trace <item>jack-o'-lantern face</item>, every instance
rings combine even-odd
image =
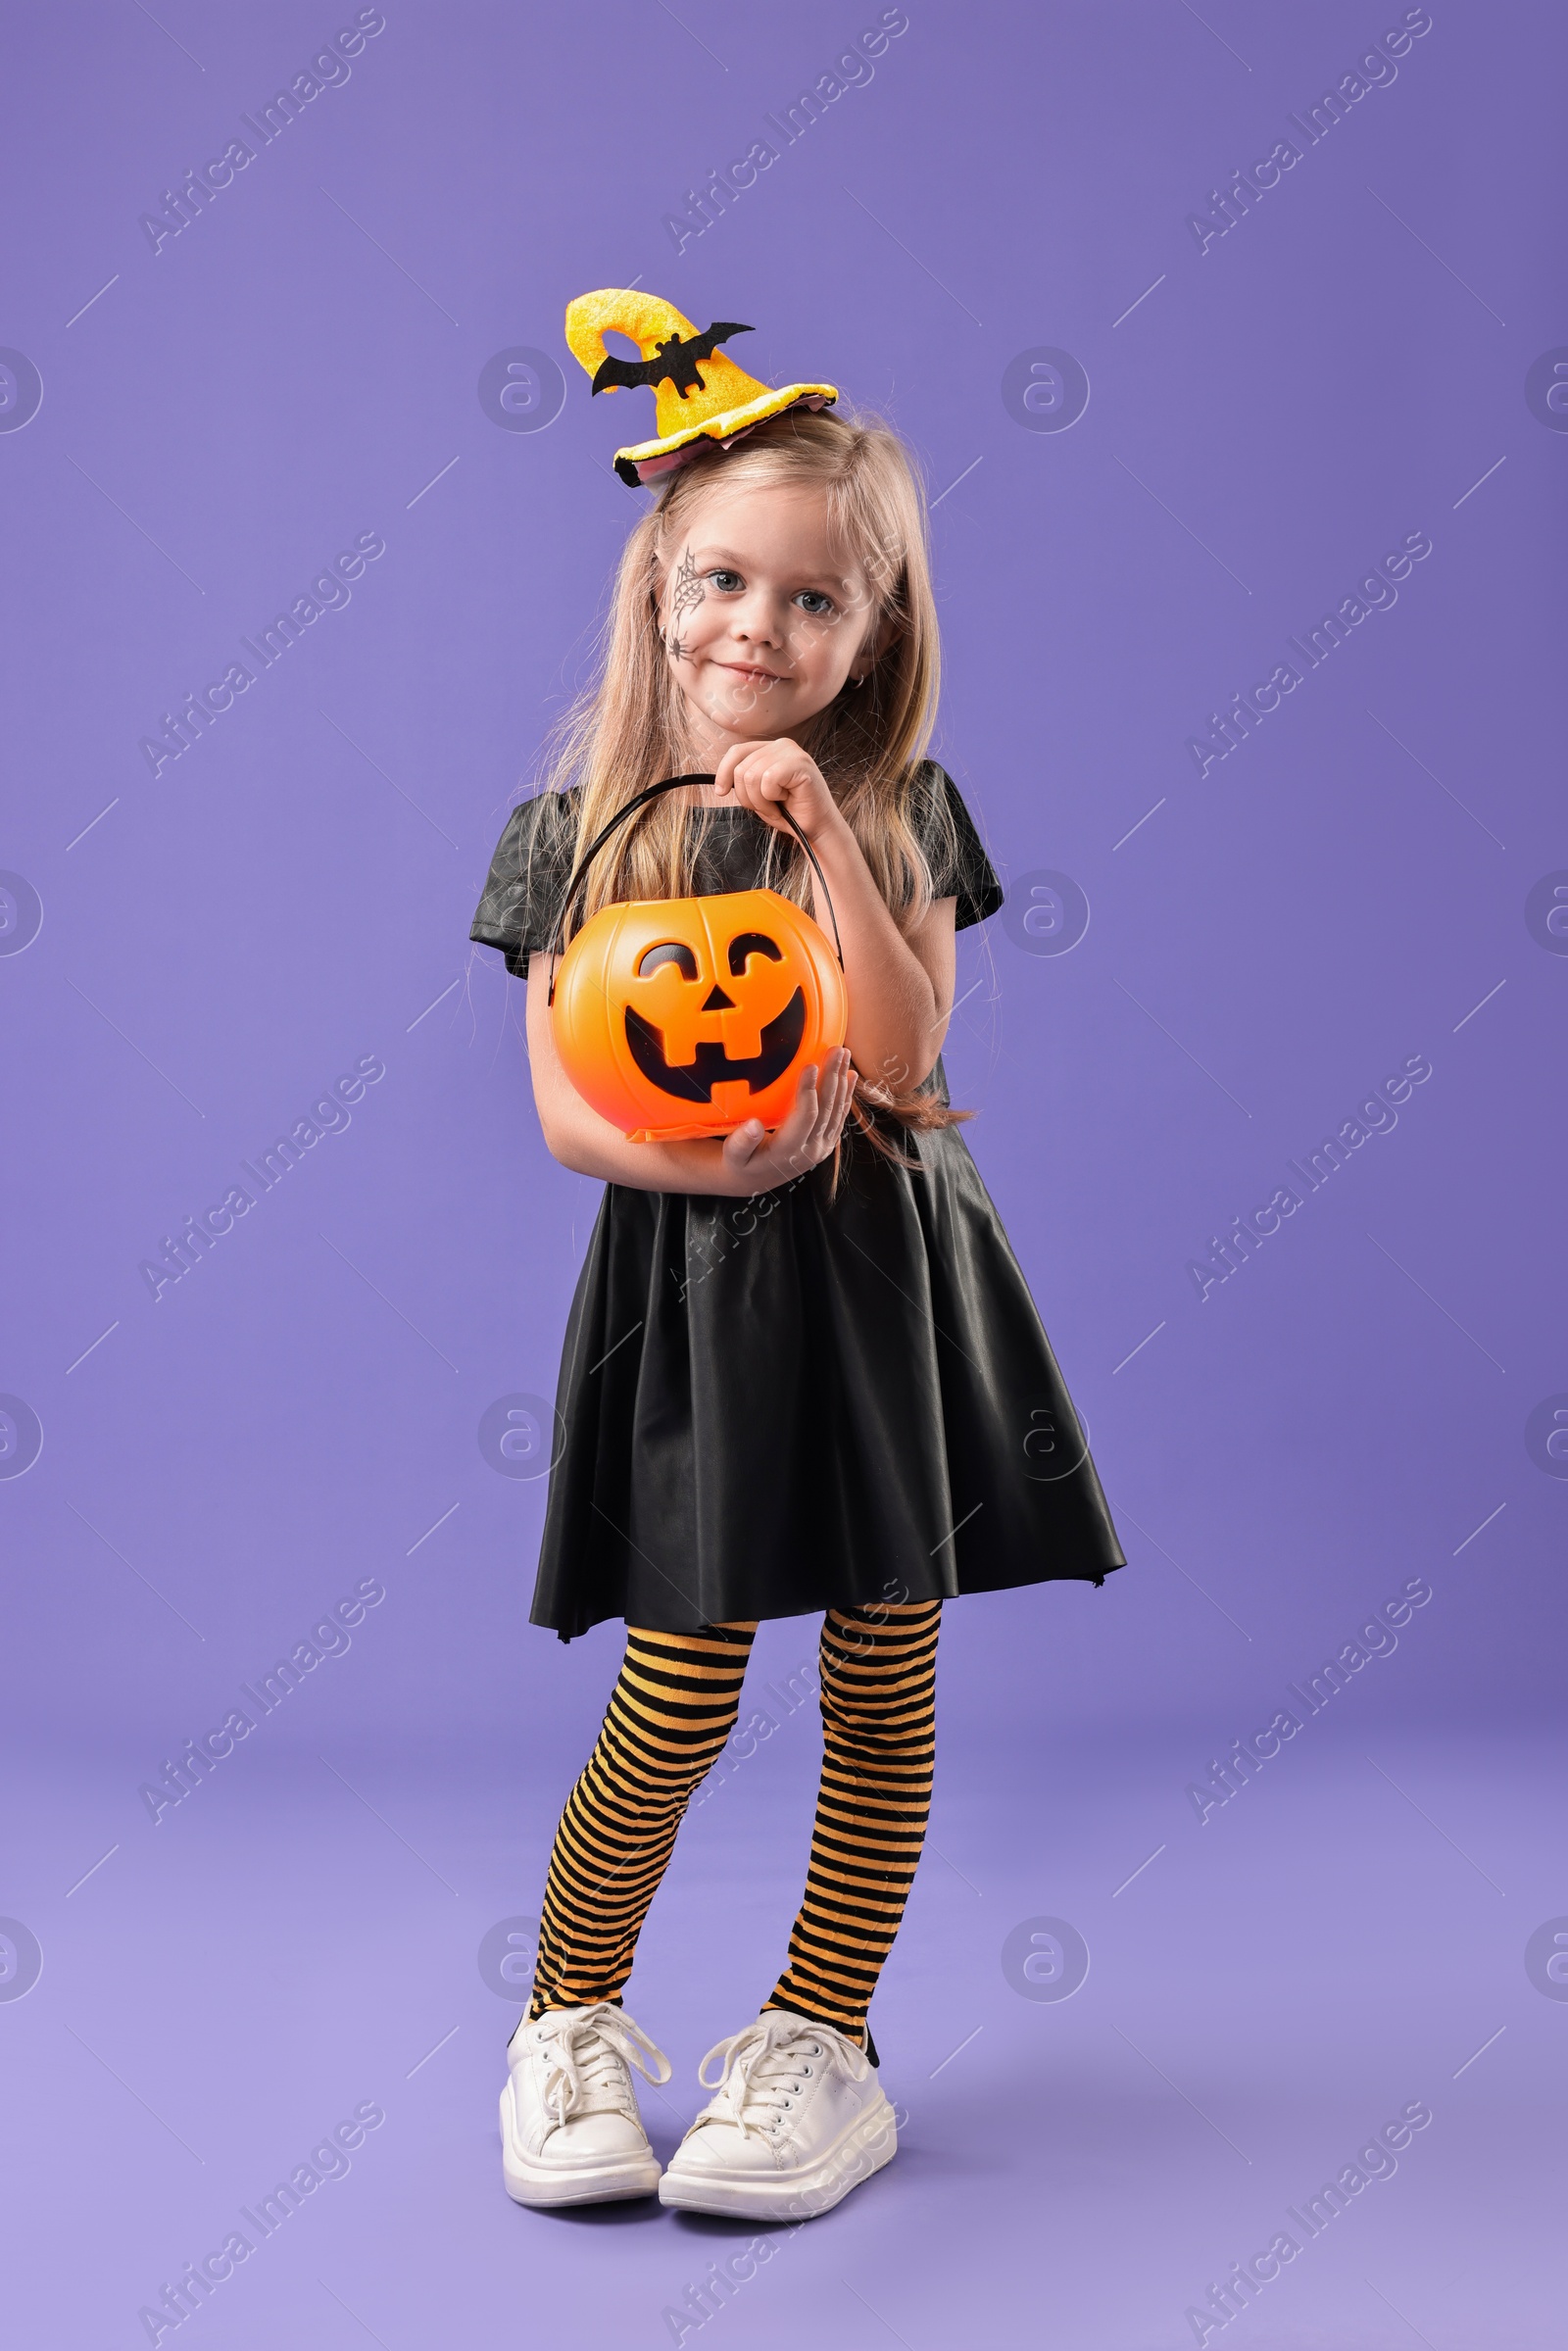
[[[806,1027],[806,995],[782,944],[769,930],[736,930],[721,946],[709,924],[701,925],[707,936],[697,945],[689,937],[662,940],[638,954],[623,1013],[627,1042],[636,1066],[652,1084],[682,1101],[711,1102],[714,1086],[743,1082],[754,1095],[775,1082],[794,1061]]]
[[[553,1020],[560,1056],[578,1092],[629,1134],[665,1138],[728,1132],[749,1117],[776,1126],[793,1103],[799,1070],[843,1042],[848,1020],[842,974],[823,933],[798,906],[769,890],[662,902],[636,902],[604,907],[573,941],[558,976]]]

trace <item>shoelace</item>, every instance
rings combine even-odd
[[[575,2114],[623,2110],[626,2086],[621,2064],[630,2063],[655,2086],[670,2081],[672,2070],[669,2060],[617,2006],[601,2001],[575,2014],[563,2016],[556,2023],[549,2011],[539,2024],[550,2028],[545,2037],[550,2057],[542,2101],[559,2126]]]
[[[770,2011],[736,2034],[714,2044],[699,2066],[700,2085],[717,2092],[708,2112],[708,2118],[735,2123],[743,2131],[763,2134],[790,2102],[800,2082],[809,2073],[810,2056],[828,2057],[827,2030],[784,2011]],[[854,2080],[863,2079],[870,2071],[869,2059],[848,2039],[834,2033],[834,2052]],[[716,2081],[709,2078],[709,2068],[716,2057],[723,2061]]]

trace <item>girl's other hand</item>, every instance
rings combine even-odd
[[[714,776],[715,800],[736,802],[765,818],[776,830],[789,831],[780,809],[785,806],[808,840],[814,842],[836,820],[842,820],[829,787],[812,758],[788,737],[771,741],[732,746],[719,759]]]
[[[849,1113],[857,1080],[848,1049],[838,1048],[824,1057],[819,1083],[816,1067],[808,1064],[801,1073],[795,1104],[780,1127],[770,1137],[758,1119],[749,1121],[723,1141],[721,1166],[733,1180],[736,1196],[749,1196],[780,1187],[818,1164],[834,1151]]]

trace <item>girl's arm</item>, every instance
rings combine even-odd
[[[734,747],[723,755],[715,773],[715,794],[735,797],[792,839],[778,807],[786,803],[821,861],[838,920],[850,1003],[849,1047],[855,1066],[868,1086],[904,1090],[921,1085],[936,1063],[951,1015],[956,968],[955,898],[935,900],[920,922],[906,934],[895,921],[855,838],[814,762],[792,739]],[[813,873],[814,913],[820,925],[832,935],[828,910]]]
[[[848,1049],[825,1054],[819,1083],[811,1067],[802,1073],[796,1105],[770,1138],[755,1119],[728,1137],[666,1143],[633,1143],[589,1105],[570,1083],[557,1053],[547,1006],[551,977],[560,959],[537,952],[529,957],[526,1019],[534,1098],[548,1149],[559,1161],[575,1172],[634,1189],[662,1193],[750,1198],[790,1181],[832,1153],[850,1107],[856,1080]]]
[[[906,1091],[921,1085],[938,1059],[951,1016],[956,975],[956,898],[934,900],[922,920],[906,933],[896,925],[848,823],[840,815],[843,839],[834,843],[832,856],[818,837],[811,841],[825,871],[839,920],[850,1002],[848,1041],[853,1062],[869,1090]],[[831,924],[813,874],[816,919],[831,936]]]

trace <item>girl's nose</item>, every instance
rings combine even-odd
[[[782,646],[786,640],[786,627],[773,600],[758,591],[734,610],[732,625],[737,636],[753,643]]]

